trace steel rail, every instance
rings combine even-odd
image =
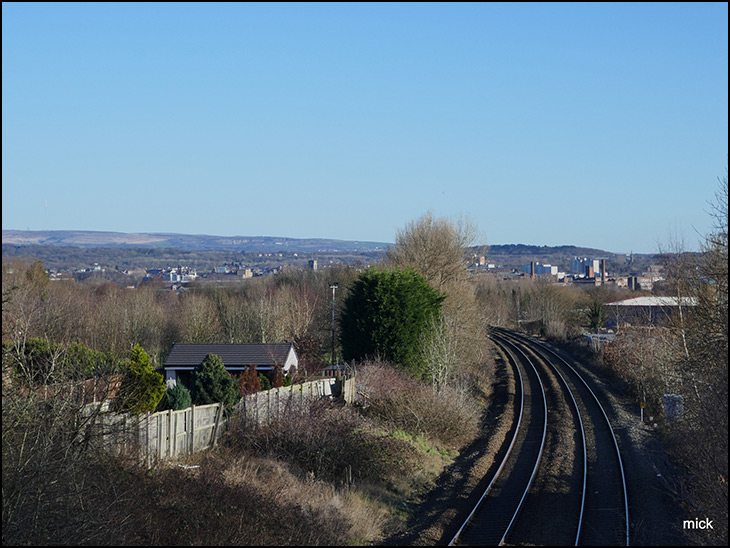
[[[547,410],[547,399],[542,381],[536,367],[531,359],[517,346],[511,343],[523,356],[528,362],[534,370],[539,381],[543,397],[544,415],[543,433],[539,453],[529,481],[525,489],[519,504],[498,546],[504,545],[506,538],[510,531],[520,511],[531,486],[538,469],[542,456],[547,434],[548,411]]]
[[[453,546],[458,539],[464,529],[471,520],[492,488],[492,487],[499,476],[507,461],[517,440],[520,430],[523,416],[525,395],[524,388],[524,382],[520,368],[511,352],[505,348],[505,350],[512,361],[514,368],[518,374],[521,398],[518,419],[514,434],[511,441],[508,449],[501,463],[491,481],[466,519],[460,527],[448,545]]]
[[[498,544],[503,545],[522,507],[538,469],[543,452],[547,435],[547,424],[548,416],[545,389],[537,369],[531,360],[513,343],[501,337],[499,341],[493,339],[510,357],[519,374],[522,391],[519,425],[516,429],[508,451],[501,463],[497,472],[475,506],[474,507],[449,544],[450,546],[455,544],[466,527],[470,524],[498,477],[509,457],[516,442],[522,423],[524,404],[524,382],[518,362],[514,355],[506,346],[510,345],[517,349],[532,368],[539,384],[542,397],[543,411],[543,425],[540,446],[529,480],[526,485],[523,493]]]
[[[542,353],[538,351],[537,354],[543,358],[560,379],[571,399],[578,419],[580,430],[582,445],[583,471],[583,481],[581,495],[581,503],[574,546],[578,546],[582,527],[585,509],[587,484],[588,469],[587,446],[586,442],[585,427],[582,418],[581,412],[572,390],[564,377],[557,367]],[[514,337],[516,339],[535,351],[535,348],[518,338]],[[510,332],[505,331],[501,332],[502,336],[511,336]]]
[[[616,436],[608,416],[602,404],[592,389],[580,373],[561,356],[544,343],[517,333],[509,332],[521,339],[525,339],[540,347],[553,355],[568,367],[583,384],[592,396],[601,411],[610,431],[619,465],[622,486],[625,518],[625,534],[626,546],[630,546],[630,530],[628,499],[628,495],[624,468]]]

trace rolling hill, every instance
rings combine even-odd
[[[2,230],[2,244],[18,246],[39,245],[54,246],[130,248],[171,248],[192,251],[297,252],[306,253],[369,252],[385,250],[390,244],[381,242],[368,242],[331,239],[302,239],[262,236],[238,236],[192,235],[168,233],[131,233],[88,231],[42,231]]]

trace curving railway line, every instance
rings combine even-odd
[[[509,445],[497,470],[467,517],[460,524],[449,545],[500,545],[504,544],[579,545],[629,545],[628,504],[624,472],[618,444],[607,416],[595,394],[576,369],[546,345],[536,340],[507,330],[495,328],[489,336],[515,371],[516,389],[515,405],[519,407]]]

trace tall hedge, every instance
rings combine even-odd
[[[344,302],[340,325],[340,341],[342,345],[343,357],[347,361],[379,356],[392,362],[411,373],[415,378],[421,378],[425,373],[425,367],[419,356],[424,334],[428,333],[441,313],[442,304],[445,297],[433,288],[421,274],[410,268],[389,270],[370,268],[359,276],[352,286]]]
[[[30,386],[68,382],[92,378],[110,377],[124,370],[124,361],[103,352],[97,351],[76,342],[66,343],[56,343],[40,338],[29,338],[23,345],[17,345],[9,341],[2,342],[3,371],[11,371],[17,381]]]

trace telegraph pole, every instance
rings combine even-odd
[[[335,282],[329,287],[332,289],[332,335],[331,340],[332,348],[331,361],[331,365],[335,366],[335,293],[339,283]]]

